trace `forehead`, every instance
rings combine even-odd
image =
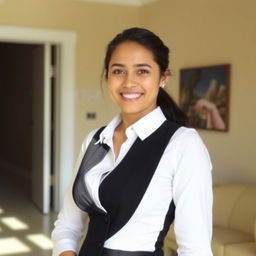
[[[154,58],[153,53],[149,49],[142,45],[135,42],[133,42],[127,41],[129,42],[124,42],[117,46],[115,50],[113,52],[110,61],[111,64],[115,62],[128,63],[153,63],[157,64],[154,60]]]

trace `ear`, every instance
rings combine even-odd
[[[160,81],[160,87],[163,88],[164,88],[167,83],[168,83],[171,71],[170,73],[170,69],[167,69],[162,75]]]

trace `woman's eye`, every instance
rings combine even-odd
[[[149,74],[149,70],[145,69],[141,69],[136,72],[140,75]]]
[[[113,71],[112,69],[112,74],[119,75],[123,74],[126,72],[124,70],[120,69],[114,69]]]

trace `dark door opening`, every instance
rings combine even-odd
[[[44,45],[0,42],[0,113],[1,117],[0,134],[1,147],[0,148],[0,175],[5,180],[4,185],[13,191],[32,201],[33,193],[35,193],[35,189],[32,190],[33,184],[33,129],[35,122],[33,115],[35,101],[34,96],[34,90],[37,90],[35,84],[37,72],[34,70],[44,69],[45,65],[42,62],[44,61],[42,53],[42,58],[35,59],[35,49],[43,51]],[[55,114],[56,80],[52,75],[50,79],[51,93],[50,103],[51,127],[51,145],[50,164],[51,168],[49,171],[51,175],[54,175],[54,142],[55,130],[54,132]],[[56,46],[50,46],[51,64],[56,64]],[[50,199],[50,204],[53,205],[54,194],[54,187],[52,183],[51,189],[49,186]],[[39,101],[36,101],[36,104],[43,104]],[[42,80],[40,86],[44,85]],[[42,75],[45,70],[41,70]],[[39,197],[43,197],[40,193]],[[40,81],[40,76],[37,81]]]

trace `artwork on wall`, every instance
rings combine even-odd
[[[185,68],[180,70],[180,107],[188,116],[189,120],[189,124],[191,127],[211,130],[224,131],[228,131],[229,105],[230,72],[230,67],[229,63],[224,65],[219,65],[204,67]]]

